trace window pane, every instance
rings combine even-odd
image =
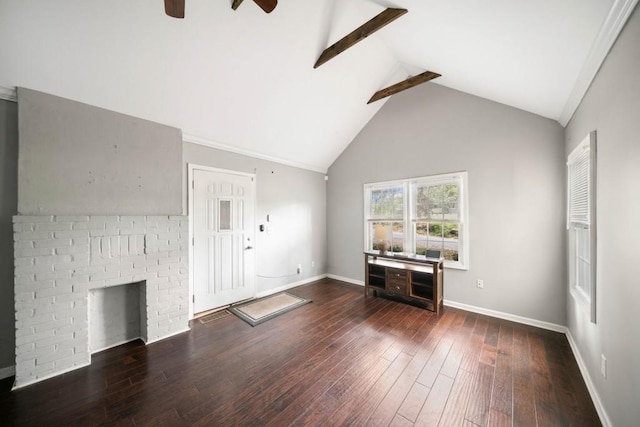
[[[425,255],[427,249],[441,251],[446,260],[458,261],[460,248],[459,236],[460,224],[456,223],[432,222],[420,222],[416,224],[416,254]]]
[[[370,218],[375,219],[403,219],[404,215],[404,193],[402,185],[393,188],[377,189],[371,190],[370,209]]]
[[[400,252],[404,252],[404,226],[403,222],[379,221],[374,222],[370,222],[369,232],[370,242],[372,242],[371,249],[379,251],[381,242],[385,242],[387,246],[387,251]]]
[[[391,223],[383,222],[370,222],[369,235],[372,245],[371,249],[375,250],[379,250],[381,241],[387,243],[387,248],[390,244],[391,228]]]
[[[428,222],[417,222],[416,225],[416,240],[415,238],[416,244],[415,253],[419,255],[424,255],[426,254],[428,234]]]
[[[444,252],[444,258],[447,260],[459,261],[459,242],[449,242],[446,246]]]
[[[231,200],[219,200],[219,231],[227,231],[231,230]]]
[[[418,219],[438,219],[455,221],[459,221],[459,189],[458,184],[454,183],[445,184],[430,186],[419,186],[416,191],[416,215]]]
[[[394,252],[404,252],[404,226],[403,222],[393,222],[392,225],[393,232],[392,237],[392,242],[390,250]]]
[[[583,292],[585,296],[590,297],[590,232],[589,228],[576,227],[574,232],[575,238],[575,255],[576,253],[575,265],[576,271],[575,286]]]

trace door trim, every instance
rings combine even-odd
[[[256,195],[257,183],[257,177],[255,173],[249,173],[219,168],[189,163],[188,164],[188,174],[187,178],[188,196],[189,239],[188,244],[189,268],[189,318],[191,321],[194,317],[194,288],[193,277],[194,265],[193,244],[194,240],[193,219],[193,215],[194,197],[193,193],[194,171],[197,170],[249,177],[253,179],[253,184],[254,222],[252,226],[254,230],[256,229],[257,193]],[[253,250],[255,267],[257,272],[257,262],[256,257],[257,251]],[[258,277],[254,277],[254,282],[253,297],[255,297],[256,291],[255,285]],[[256,242],[254,238],[254,248]]]

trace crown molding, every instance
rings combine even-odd
[[[561,125],[566,126],[577,109],[610,50],[614,44],[618,36],[639,0],[614,0],[614,3],[584,63],[559,119]]]
[[[0,85],[0,99],[6,100],[8,101],[17,102],[17,89],[16,87]]]
[[[272,162],[325,174],[327,173],[327,168],[296,162],[268,155],[237,147],[235,147],[194,135],[189,133],[183,132],[183,141],[234,153]]]

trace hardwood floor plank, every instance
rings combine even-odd
[[[423,369],[417,380],[418,383],[430,388],[432,387],[450,351],[453,341],[448,338],[443,338],[439,343]]]
[[[396,415],[392,421],[389,425],[389,427],[411,427],[415,424],[399,415]]]
[[[513,385],[513,421],[514,425],[523,426],[536,426],[535,398],[531,371],[530,354],[527,336],[527,332],[522,328],[514,328],[513,333],[513,352],[512,363]]]
[[[484,336],[486,329],[486,321],[484,321],[479,317],[477,317],[470,337],[460,364],[460,369],[463,369],[473,373],[478,369],[478,362],[481,352],[483,346]]]
[[[489,424],[493,424],[497,423],[498,425],[511,424],[512,420],[513,392],[512,353],[512,328],[508,325],[502,324],[499,329],[499,337],[497,345],[497,349],[494,380],[491,399]]]
[[[491,399],[491,394],[493,383],[495,367],[479,362],[467,408],[465,415],[465,419],[479,426],[486,426],[487,422]]]
[[[412,388],[406,396],[402,404],[398,410],[397,414],[410,421],[415,422],[429,394],[430,388],[418,383],[414,383]]]
[[[509,415],[491,408],[489,412],[488,423],[487,425],[491,427],[509,427],[513,425],[512,417],[509,416]]]
[[[289,290],[293,293],[314,301],[254,328],[232,315],[206,324],[192,322],[191,331],[146,346],[139,340],[92,355],[92,365],[13,392],[11,379],[0,381],[0,412],[3,425],[29,426],[52,425],[272,425],[412,425],[414,421],[443,426],[508,425],[520,426],[537,425],[601,425],[566,338],[560,334],[447,307],[438,315],[427,310],[376,297],[364,297],[362,287],[326,279]]]
[[[438,375],[423,407],[416,421],[416,425],[433,426],[438,424],[440,419],[443,415],[444,409],[452,388],[454,380],[445,375]]]
[[[531,354],[532,368],[532,375],[534,390],[536,413],[536,418],[539,425],[557,426],[561,424],[555,390],[551,378],[543,342],[541,338],[535,333],[528,333]]]
[[[463,424],[467,407],[474,383],[474,375],[465,369],[460,369],[455,378],[446,404],[443,410],[443,414],[437,426],[449,426],[456,427]]]

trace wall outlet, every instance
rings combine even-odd
[[[297,274],[301,274],[302,272],[302,264],[298,264],[297,269]]]
[[[315,261],[311,261],[311,267],[314,268],[315,266]]]
[[[602,354],[601,355],[601,373],[604,378],[606,378],[607,362],[607,361],[606,357]]]
[[[484,283],[482,279],[477,279],[476,282],[476,287],[482,289],[484,288]]]

